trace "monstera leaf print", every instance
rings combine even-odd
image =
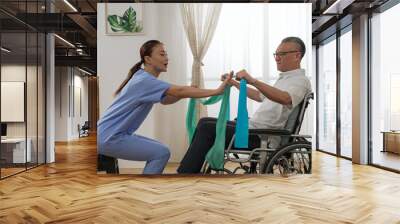
[[[131,7],[129,7],[124,13],[122,17],[117,15],[110,15],[107,17],[108,23],[110,24],[112,32],[140,32],[144,29],[143,28],[138,22],[136,19],[136,11]]]

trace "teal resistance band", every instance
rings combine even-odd
[[[249,134],[248,127],[248,121],[247,100],[247,82],[245,79],[241,79],[240,83],[240,87],[238,109],[237,119],[236,123],[235,132],[235,143],[234,141],[235,148],[248,148],[248,138]]]

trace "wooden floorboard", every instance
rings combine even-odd
[[[375,151],[373,155],[372,161],[373,163],[374,164],[390,168],[396,170],[400,171],[400,154],[398,154],[390,152],[385,152]]]
[[[42,166],[0,181],[0,223],[222,223],[386,223],[400,223],[400,175],[369,166],[354,165],[349,161],[318,152],[313,153],[313,174],[292,176],[287,178],[276,176],[189,176],[181,177],[176,175],[160,176],[118,175],[97,175],[96,170],[96,140],[92,137],[65,144],[56,144],[56,163]]]

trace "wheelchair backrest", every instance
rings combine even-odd
[[[301,108],[304,101],[303,101],[298,105],[296,106],[290,114],[284,128],[285,129],[289,131],[293,134],[294,134],[296,127],[298,117],[300,113],[300,108]]]
[[[307,108],[310,102],[310,99],[313,99],[313,93],[311,92],[306,94],[302,102],[294,108],[289,117],[284,128],[289,131],[293,134],[299,134],[304,117]],[[281,145],[285,144],[289,141],[291,141],[287,138],[282,138],[281,141]]]
[[[82,129],[90,129],[89,121],[85,121],[84,126],[83,124]]]
[[[314,98],[314,94],[311,92],[309,93],[307,93],[301,105],[301,108],[299,112],[298,116],[296,120],[295,129],[293,130],[293,134],[299,134],[304,118],[306,110],[307,109],[309,104],[310,104],[310,100]]]

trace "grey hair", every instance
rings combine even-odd
[[[302,59],[305,54],[306,50],[304,42],[298,37],[288,37],[284,38],[281,42],[281,43],[285,43],[289,42],[294,43],[297,45],[298,45],[299,49],[301,53],[301,57]]]

